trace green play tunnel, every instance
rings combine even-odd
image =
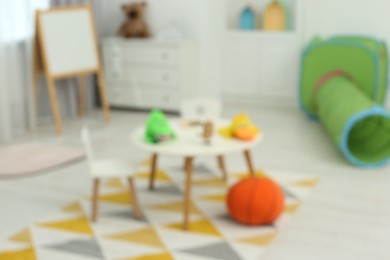
[[[328,131],[332,139],[349,162],[358,167],[368,167],[384,165],[390,158],[390,115],[382,106],[385,100],[387,88],[388,66],[387,49],[384,43],[371,38],[357,37],[335,37],[327,40],[314,39],[305,50],[302,57],[300,91],[300,102],[302,110],[310,116],[319,119]]]
[[[335,77],[323,84],[314,97],[317,108],[317,114],[321,121],[324,125],[335,143],[350,162],[355,165],[361,167],[381,165],[387,162],[390,157],[390,114],[365,95],[357,86],[348,79],[343,77]]]

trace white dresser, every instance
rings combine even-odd
[[[198,77],[196,47],[196,42],[189,40],[178,42],[163,42],[155,40],[143,40],[133,39],[129,40],[118,38],[107,38],[102,41],[103,59],[104,67],[109,103],[113,107],[144,109],[157,108],[176,112],[179,108],[181,100],[196,95],[197,81]]]

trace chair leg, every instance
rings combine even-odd
[[[93,188],[92,205],[92,221],[95,222],[97,221],[98,207],[98,197],[99,193],[100,179],[94,179]]]
[[[137,194],[134,182],[134,180],[131,176],[130,178],[128,178],[129,189],[130,194],[133,204],[133,210],[134,216],[138,219],[142,219],[142,214],[140,208],[139,202],[138,201]]]
[[[228,175],[226,169],[224,157],[221,155],[217,157],[218,161],[218,163],[219,167],[222,172],[223,176],[223,181],[227,182],[228,180]]]

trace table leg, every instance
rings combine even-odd
[[[149,183],[149,190],[154,190],[154,183],[157,171],[157,167],[158,155],[156,154],[152,154],[151,165],[151,169]]]
[[[186,170],[186,182],[184,202],[184,216],[183,229],[188,231],[189,227],[189,221],[191,206],[191,198],[192,178],[192,166],[193,158],[191,157],[187,157],[185,162]]]
[[[187,167],[187,157],[184,158],[183,171],[186,171]]]
[[[218,161],[219,167],[222,172],[223,175],[223,179],[226,183],[228,180],[228,175],[226,170],[224,157],[221,155],[220,155],[217,157]]]
[[[252,159],[251,156],[251,154],[249,150],[245,150],[244,153],[248,167],[249,168],[250,176],[255,176],[255,172]]]

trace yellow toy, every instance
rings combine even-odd
[[[254,125],[246,114],[240,113],[242,114],[239,114],[234,117],[230,127],[220,129],[219,132],[222,136],[224,136],[228,138],[234,138],[245,141],[250,141],[256,138],[260,132],[260,130],[254,126]]]

